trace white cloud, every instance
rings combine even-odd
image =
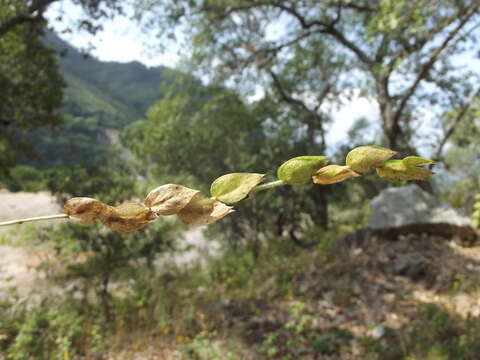
[[[329,146],[335,146],[336,143],[346,140],[347,134],[348,131],[357,119],[361,118],[365,118],[369,120],[374,124],[380,117],[378,105],[374,100],[374,99],[362,96],[357,92],[349,100],[345,100],[341,106],[328,105],[322,110],[329,112],[333,119],[333,122],[327,132],[326,140]]]
[[[93,45],[92,55],[103,61],[113,61],[124,62],[139,61],[149,66],[156,66],[161,65],[173,67],[178,63],[179,57],[177,53],[178,47],[173,44],[166,50],[162,53],[159,49],[151,50],[147,50],[149,46],[155,46],[151,43],[152,39],[152,34],[148,34],[143,33],[138,25],[126,16],[116,16],[112,19],[106,20],[102,23],[104,29],[98,32],[94,36],[85,31],[80,32],[74,29],[73,32],[61,33],[67,27],[73,27],[75,20],[79,18],[82,14],[81,8],[72,4],[70,1],[56,3],[49,10],[47,16],[54,28],[61,37],[77,48],[88,48]],[[64,18],[60,21],[55,18],[62,12]],[[127,7],[124,12],[129,12]]]

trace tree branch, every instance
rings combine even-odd
[[[473,15],[480,5],[478,1],[475,1],[470,7],[466,13],[464,18],[460,22],[448,35],[444,40],[433,52],[429,59],[422,65],[418,74],[411,86],[406,90],[398,107],[395,112],[393,121],[397,123],[404,110],[408,102],[415,92],[417,88],[423,79],[427,76],[429,72],[440,56],[443,51],[447,48],[449,44],[455,37]]]
[[[266,70],[272,79],[275,87],[278,91],[282,100],[290,104],[297,106],[310,113],[313,112],[306,105],[303,101],[296,99],[289,94],[287,92],[284,88],[278,76],[270,69],[266,69]]]
[[[455,130],[457,126],[463,119],[467,113],[475,99],[480,96],[480,88],[478,88],[476,92],[472,95],[460,110],[459,112],[444,135],[444,136],[440,142],[436,152],[432,159],[437,162],[440,160],[443,149],[447,142],[449,138],[453,135]]]
[[[11,31],[18,26],[22,24],[29,23],[41,22],[43,19],[43,15],[48,6],[52,3],[59,0],[38,0],[32,2],[31,6],[25,11],[27,12],[19,13],[8,19],[4,22],[0,24],[0,38],[6,34]]]

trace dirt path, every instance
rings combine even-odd
[[[16,247],[8,245],[0,245],[0,298],[8,298],[15,292],[19,297],[19,301],[41,297],[44,293],[52,290],[48,284],[44,274],[35,269],[52,254],[35,246],[28,246]],[[60,213],[61,206],[56,202],[55,197],[48,192],[44,191],[36,193],[28,193],[22,192],[12,193],[5,190],[0,190],[0,221],[54,214]],[[4,227],[0,228],[0,235],[3,239],[8,241],[19,234],[23,225],[15,225],[17,226]],[[53,221],[31,226],[48,226],[54,223]]]
[[[46,191],[31,193],[22,192],[12,193],[5,190],[0,190],[0,221],[12,220],[18,218],[24,218],[61,213],[60,212],[61,207],[56,201],[55,197]],[[0,228],[1,231],[7,228]]]
[[[19,301],[40,299],[47,294],[62,294],[62,288],[50,282],[45,278],[45,273],[35,270],[43,261],[54,259],[55,255],[52,251],[35,245],[35,226],[50,226],[66,220],[54,220],[46,222],[25,224],[0,228],[0,239],[5,243],[0,245],[0,298],[11,298],[13,288],[19,297]],[[55,197],[48,192],[27,193],[23,192],[12,193],[5,190],[0,190],[0,221],[61,213],[61,207],[56,201]],[[218,242],[208,240],[203,236],[201,228],[195,228],[184,233],[184,238],[181,243],[179,251],[160,256],[156,262],[156,266],[162,268],[166,263],[180,266],[185,266],[199,260],[218,254],[220,247]],[[33,245],[17,246],[6,245],[5,240],[9,241],[18,236],[27,227],[33,227],[33,231],[28,232],[26,242]]]

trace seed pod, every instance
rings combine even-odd
[[[192,199],[177,215],[184,224],[188,226],[201,226],[210,224],[220,219],[233,212],[234,212],[233,208],[211,198],[208,198],[200,194],[196,194]]]
[[[134,203],[125,203],[118,206],[111,208],[111,210],[101,216],[101,220],[103,224],[109,227],[113,230],[123,232],[129,232],[138,230],[157,218],[157,215],[150,209],[142,204]]]
[[[314,183],[326,185],[335,183],[340,182],[347,179],[352,177],[356,177],[361,176],[347,166],[333,165],[327,165],[319,170],[316,174],[314,174],[312,178]]]
[[[367,173],[372,171],[381,166],[397,152],[380,146],[361,146],[352,150],[347,154],[346,159],[346,165],[356,172]]]
[[[300,186],[305,184],[311,180],[312,176],[328,163],[325,156],[299,156],[291,159],[282,164],[278,169],[277,176],[283,183],[296,186]]]
[[[64,207],[63,212],[68,215],[71,220],[79,224],[84,225],[92,225],[96,223],[100,219],[101,215],[111,210],[111,207],[95,199],[86,197],[76,197],[67,201]]]
[[[144,201],[144,205],[148,207],[158,215],[174,215],[181,211],[192,199],[199,191],[175,184],[167,184],[156,188],[149,193]]]
[[[429,176],[433,174],[433,172],[427,168],[421,167],[423,165],[431,164],[434,162],[430,160],[418,157],[407,157],[401,160],[391,160],[387,161],[384,165],[376,169],[377,174],[381,177],[388,180],[425,180]]]
[[[214,181],[211,186],[211,195],[216,199],[226,204],[230,204],[238,202],[247,197],[253,188],[263,180],[265,174],[249,173],[232,173],[221,176]]]

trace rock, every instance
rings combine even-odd
[[[378,326],[371,330],[370,334],[372,338],[377,339],[377,340],[381,338],[385,335],[385,327],[381,325]]]
[[[380,233],[384,235],[396,235],[412,233],[424,233],[432,235],[439,235],[445,237],[453,237],[457,236],[464,240],[473,241],[478,239],[478,233],[475,229],[469,217],[454,209],[446,203],[425,192],[415,185],[410,185],[402,187],[394,188],[389,188],[383,191],[371,201],[372,215],[366,227],[374,233]]]

